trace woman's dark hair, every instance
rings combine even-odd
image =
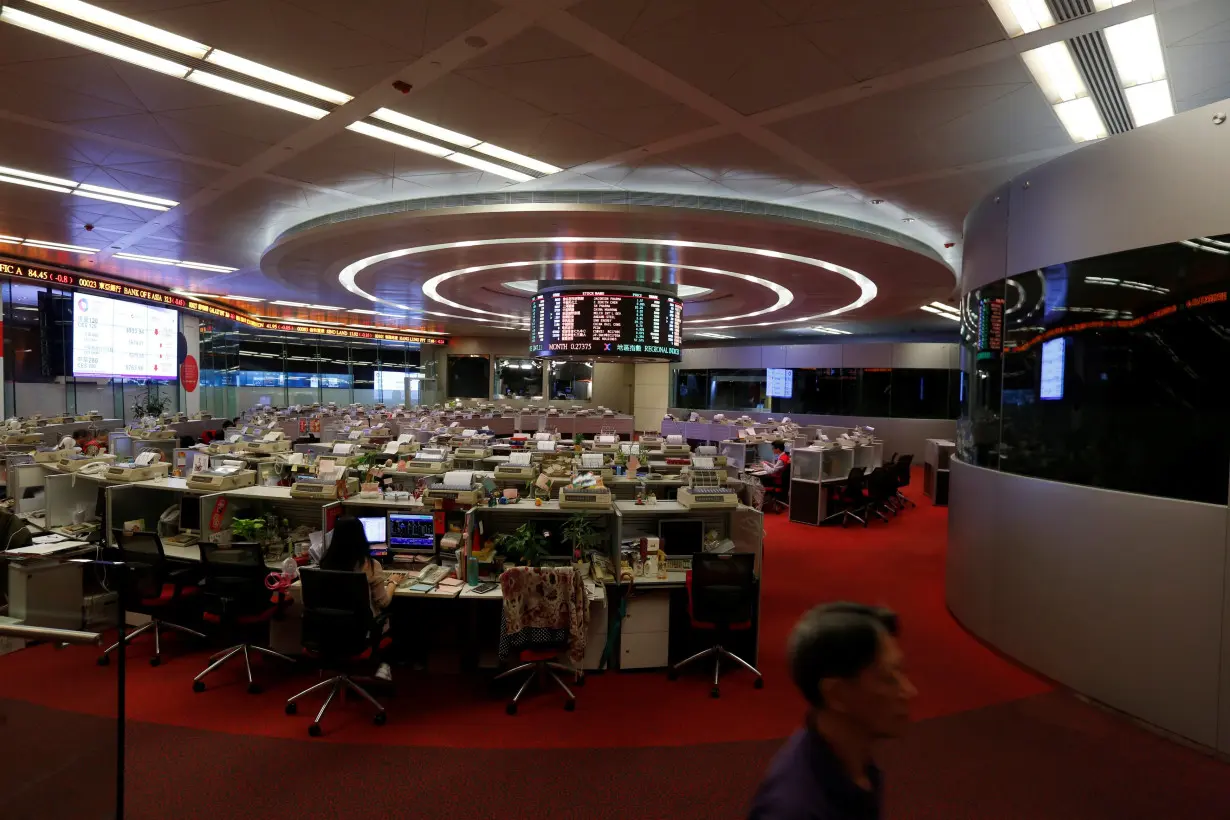
[[[805,698],[817,709],[825,706],[819,685],[825,678],[853,678],[875,663],[880,647],[881,636],[885,634],[896,636],[898,632],[898,617],[889,609],[848,602],[839,602],[817,606],[804,615],[796,625],[789,639],[788,657],[793,679]]]
[[[364,528],[357,518],[347,516],[338,519],[335,524],[329,546],[320,560],[321,569],[344,571],[357,571],[363,569],[370,558],[370,546]]]
[[[771,445],[772,449],[780,450],[784,452],[785,450],[785,446],[784,441],[780,440],[774,440]]]

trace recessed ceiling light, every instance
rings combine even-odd
[[[188,261],[180,261],[175,264],[179,267],[214,272],[235,272],[238,268]]]
[[[98,249],[61,243],[29,239],[25,239],[21,244],[27,246],[31,246],[55,250],[59,250],[82,254],[91,254],[96,253]]]
[[[1088,89],[1078,69],[1066,42],[1061,41],[1039,48],[1024,52],[1021,56],[1027,67],[1047,98],[1052,105],[1082,97],[1088,96]]]
[[[956,315],[960,315],[960,308],[937,301],[930,302],[930,307],[952,313]]]
[[[726,340],[736,338],[733,336],[724,334],[709,332],[696,332],[689,334],[697,337],[701,337],[715,339],[721,339]]]
[[[1055,20],[1044,0],[988,0],[1009,37],[1015,37],[1055,25]]]
[[[210,63],[304,95],[338,105],[345,104],[354,98],[347,94],[218,49],[212,49],[204,60]]]
[[[322,305],[318,304],[314,304],[307,306],[314,309],[329,311],[339,311],[343,310],[343,308],[335,306]]]
[[[824,326],[812,326],[798,329],[802,332],[806,332],[819,333],[829,335],[852,335],[851,332],[835,328]]]
[[[374,112],[371,116],[376,119],[452,144],[465,148],[472,148],[478,145],[483,141],[400,113],[386,108],[381,108]]]
[[[270,301],[269,304],[282,306],[295,307],[310,307],[309,303],[304,303],[295,301],[279,300]]]
[[[116,258],[162,264],[176,265],[178,260],[160,257],[119,252],[115,254]]]
[[[1168,83],[1165,79],[1153,82],[1128,88],[1124,92],[1136,127],[1140,127],[1174,116],[1174,108]]]
[[[479,152],[545,174],[551,174],[558,173],[561,169],[552,165],[489,143],[482,143],[473,149]]]
[[[429,155],[444,158],[455,152],[452,150],[387,129],[372,125],[363,121],[357,121],[348,125],[346,129]]]
[[[179,204],[175,201],[89,184],[18,169],[0,166],[0,182],[20,185],[118,203],[138,208],[164,211]]]
[[[280,109],[313,119],[320,119],[327,115],[327,110],[258,88],[195,69],[185,78],[191,82],[268,106]]]
[[[154,205],[167,206],[162,210],[179,205],[176,201],[113,189],[86,183],[79,183],[78,188],[82,190],[111,195]]]
[[[1154,15],[1148,15],[1104,29],[1104,35],[1120,80],[1125,88],[1166,79],[1165,63],[1159,34]]]
[[[872,199],[868,202],[873,205],[879,205],[884,203],[884,199]]]
[[[35,4],[145,42],[198,59],[204,59],[210,50],[208,46],[86,3],[75,0],[29,0]]]
[[[901,222],[907,223],[911,223],[916,221],[917,220],[913,217],[904,217]]]
[[[0,9],[0,20],[85,49],[168,75],[183,78],[190,68],[168,60],[62,25],[11,7],[7,5]]]
[[[0,182],[25,186],[62,193],[71,193],[71,189],[34,180],[0,175]]]
[[[488,172],[519,182],[531,181],[534,177],[530,175],[504,167],[488,161],[457,152],[450,154],[446,158],[454,162],[480,170]]]
[[[953,321],[960,321],[961,317],[957,314],[951,313],[947,311],[937,309],[929,305],[923,305],[921,309],[934,315],[940,316]]]
[[[243,302],[261,302],[266,301],[262,298],[227,294],[217,298],[220,298]]]
[[[120,259],[158,264],[164,264],[215,272],[235,272],[238,268],[189,261],[123,252],[117,252],[114,256]]]
[[[1088,97],[1084,97],[1054,106],[1055,111],[1065,129],[1074,142],[1081,142],[1105,138],[1108,132],[1104,122],[1092,99]]]

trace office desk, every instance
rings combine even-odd
[[[954,441],[943,439],[929,439],[925,441],[923,493],[931,499],[936,506],[948,506],[949,462],[956,446]]]

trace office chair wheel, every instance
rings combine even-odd
[[[205,691],[206,687],[205,682],[197,680],[193,682],[192,688],[194,692],[199,693]]]
[[[847,518],[843,517],[841,524],[842,529],[847,528],[847,522],[848,524]]]
[[[285,713],[288,715],[295,715],[297,712],[297,704],[294,702],[288,702],[285,706]]]
[[[377,726],[382,726],[386,724],[387,720],[387,712],[379,712],[373,716],[373,724]]]
[[[152,667],[158,667],[161,663],[161,658],[158,656],[154,656],[149,659],[149,665]]]
[[[678,672],[676,668],[672,667],[668,669],[667,676],[669,681],[676,681],[678,678]]]
[[[575,711],[576,703],[575,699],[570,699],[565,702],[564,707],[565,711],[571,712]]]
[[[710,694],[711,698],[715,698],[715,699],[720,697],[720,689],[717,685],[711,688]]]
[[[759,677],[754,680],[754,689],[764,689],[764,683],[763,678]]]
[[[253,682],[248,684],[247,691],[250,694],[254,695],[261,694],[263,691],[262,687],[257,683]]]
[[[574,685],[578,687],[585,685],[586,677],[583,673],[580,676],[576,677]]]
[[[506,705],[506,714],[510,715],[517,715],[517,702],[511,702]]]
[[[320,737],[322,734],[322,729],[319,723],[314,723],[309,726],[308,732],[309,736],[314,737]]]
[[[98,657],[97,661],[97,665],[104,667],[108,666],[110,663],[110,655],[105,654]]]

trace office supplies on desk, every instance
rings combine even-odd
[[[440,481],[427,487],[423,493],[423,499],[428,500],[450,500],[460,504],[473,505],[481,503],[484,493],[482,485],[475,482],[473,471],[450,471],[445,473]]]
[[[719,480],[718,471],[694,469],[689,473],[689,486],[678,489],[677,501],[686,508],[731,509],[738,506],[738,496],[726,486],[725,482]]]
[[[682,435],[677,435],[673,434],[667,436],[666,440],[661,449],[663,456],[670,458],[686,457],[690,453],[691,447],[686,444]]]
[[[326,477],[314,476],[298,476],[289,491],[292,498],[324,500],[338,499],[339,487],[339,480],[331,475]],[[346,478],[344,486],[347,495],[353,495],[358,493],[360,488],[358,478]]]
[[[612,495],[610,489],[600,486],[577,487],[573,486],[560,487],[559,496],[559,508],[564,509],[583,509],[606,510],[610,509],[612,502]]]
[[[95,464],[109,465],[115,461],[116,457],[111,454],[105,454],[93,456],[87,456],[79,453],[63,454],[57,462],[59,469],[66,472],[78,472],[88,465]],[[99,472],[105,471],[105,467],[99,467]]]
[[[453,450],[454,459],[482,460],[491,456],[492,452],[491,448],[478,446],[459,446]]]
[[[135,461],[110,464],[103,475],[107,480],[121,482],[136,482],[169,475],[171,467],[170,462],[152,461],[149,456],[157,457],[157,453],[143,453]]]
[[[273,431],[264,435],[260,441],[248,444],[248,451],[259,454],[270,454],[285,452],[291,450],[291,442],[285,438],[285,434],[279,431]]]
[[[256,481],[256,471],[224,466],[214,470],[210,470],[194,473],[187,479],[186,484],[189,489],[217,492],[236,489],[254,485]]]

